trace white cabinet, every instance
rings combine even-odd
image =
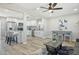
[[[32,36],[32,31],[31,30],[27,30],[27,36]]]
[[[44,31],[35,31],[35,36],[37,37],[44,38]]]
[[[72,31],[52,31],[52,39],[60,39],[68,41],[72,40]]]

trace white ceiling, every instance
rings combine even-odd
[[[58,16],[71,14],[75,13],[79,13],[79,8],[79,3],[57,3],[59,4],[55,7],[63,7],[63,10],[58,10],[53,12],[55,13],[43,12],[41,12],[45,10],[46,9],[41,9],[41,8],[38,10],[35,9],[38,8],[41,6],[47,7],[48,5],[48,3],[0,3],[0,7],[7,8],[11,10],[14,10],[19,12],[23,12],[29,15],[31,16],[29,17],[39,17],[37,18],[41,17],[45,17],[50,18],[48,17],[54,17]],[[77,8],[78,10],[78,11],[74,11],[73,9],[74,9]],[[50,16],[50,15],[51,15],[52,16]]]

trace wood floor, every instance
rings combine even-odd
[[[6,51],[7,54],[10,55],[43,55],[41,54],[45,51],[46,53],[45,49],[46,50],[44,43],[51,41],[50,39],[43,39],[35,37],[30,37],[29,39],[28,37],[27,44],[15,44],[11,46],[7,46]],[[71,46],[74,47],[74,43],[63,42],[63,45]]]
[[[48,39],[35,38],[31,37],[33,38],[29,38],[27,41],[27,44],[18,44],[10,46],[9,46],[6,48],[7,54],[14,55],[34,55],[32,54],[37,55],[42,54],[44,48],[44,51],[46,49],[44,43],[51,41]]]

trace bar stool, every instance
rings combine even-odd
[[[6,40],[7,44],[11,45],[11,41],[13,40],[13,32],[8,32],[6,36]]]

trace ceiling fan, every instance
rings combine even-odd
[[[56,8],[54,7],[58,4],[56,3],[51,4],[53,3],[49,3],[48,6],[50,7],[39,7],[41,8],[48,9],[42,12],[50,11],[50,9],[52,14],[53,12],[53,10],[59,10],[64,9],[62,7]]]

